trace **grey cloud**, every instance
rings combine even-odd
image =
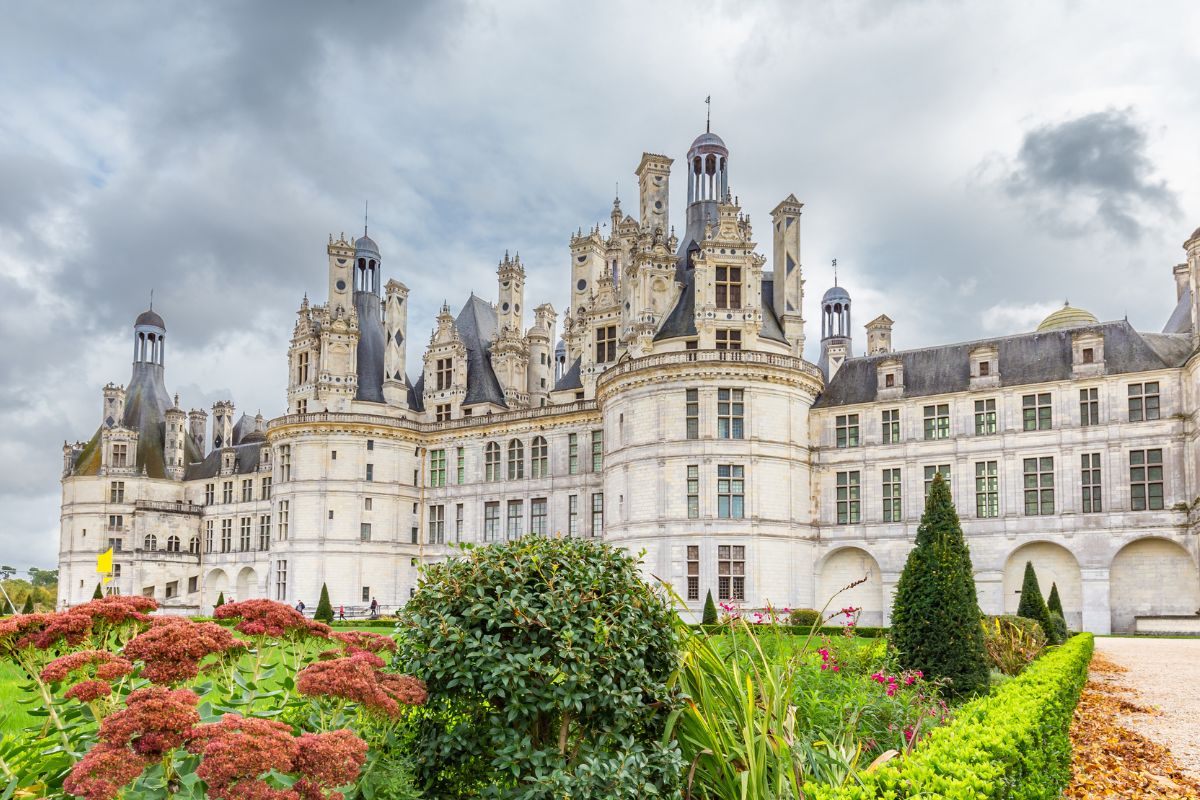
[[[1042,125],[1026,133],[1017,157],[1017,168],[1009,179],[1008,190],[1017,199],[1046,201],[1041,211],[1063,233],[1077,233],[1092,221],[1128,239],[1138,239],[1154,215],[1177,216],[1179,209],[1177,196],[1163,179],[1155,179],[1155,168],[1147,153],[1147,136],[1130,109],[1121,110],[1109,109],[1054,124]]]

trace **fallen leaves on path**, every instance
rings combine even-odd
[[[1094,798],[1135,798],[1149,800],[1181,800],[1185,798],[1200,798],[1200,784],[1182,772],[1166,748],[1118,724],[1118,714],[1158,714],[1119,695],[1133,693],[1128,689],[1101,681],[1089,681],[1084,689],[1071,726],[1070,735],[1073,746],[1072,781],[1063,796],[1072,800],[1090,800]],[[1127,672],[1124,668],[1096,654],[1090,669],[1091,673],[1108,674]]]

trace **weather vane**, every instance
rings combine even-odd
[[[707,107],[706,112],[706,132],[711,132],[711,95],[707,95],[705,102]]]
[[[834,285],[836,286],[838,285],[837,280],[837,260],[835,257],[832,261],[832,265],[834,274]]]
[[[368,222],[369,200],[364,200],[364,236],[367,236],[368,226]]]

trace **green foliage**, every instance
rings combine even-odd
[[[0,615],[6,616],[10,616],[16,613],[10,601],[6,598],[5,598],[2,609],[0,609]]]
[[[1031,561],[1027,561],[1024,574],[1020,601],[1017,613],[1018,616],[1037,621],[1045,633],[1048,641],[1052,644],[1060,644],[1062,640],[1057,638],[1050,620],[1050,612],[1043,598],[1035,571]]]
[[[786,634],[805,638],[814,633],[812,626],[799,626],[788,624],[762,624],[761,628],[765,630],[769,628],[773,633]],[[854,626],[853,630],[856,638],[886,638],[889,633],[889,628],[870,626]],[[844,626],[823,626],[814,632],[822,636],[837,637],[843,636],[847,630]],[[693,629],[711,633],[720,633],[728,629],[728,622],[724,624],[710,625],[692,625]]]
[[[32,585],[38,588],[48,588],[57,590],[58,577],[59,569],[48,570],[35,567],[30,567],[28,571]]]
[[[22,614],[31,614],[35,612],[35,609],[33,593],[32,592],[26,595],[25,601],[21,611]]]
[[[1056,583],[1052,583],[1051,591],[1047,603],[1047,607],[1051,613],[1056,613],[1065,618],[1065,615],[1057,587]]]
[[[1070,634],[1066,621],[1060,613],[1052,612],[1049,617],[1050,625],[1054,633],[1054,640],[1060,644],[1066,641]]]
[[[416,596],[407,603],[399,624],[399,662],[426,681],[430,694],[415,752],[418,773],[425,788],[439,798],[483,797],[516,800],[676,797],[684,768],[676,745],[664,736],[667,720],[679,703],[669,683],[677,662],[677,616],[665,598],[640,580],[636,561],[618,549],[590,540],[530,537],[507,543],[463,550],[462,556],[426,567]]]
[[[988,670],[971,560],[947,484],[939,473],[932,483],[913,549],[910,553],[898,582],[892,615],[891,639],[903,669],[921,671],[927,676],[948,682],[947,693],[960,697],[988,688]]]
[[[815,609],[801,608],[791,610],[789,617],[789,621],[790,625],[802,628],[810,628],[818,624],[821,620],[821,613]]]
[[[1043,657],[1018,676],[1007,681],[990,694],[960,706],[952,723],[933,732],[925,744],[905,758],[894,760],[873,771],[861,774],[862,785],[837,787],[806,785],[807,800],[914,800],[918,798],[960,798],[972,800],[1048,800],[1059,797],[1070,779],[1071,746],[1068,733],[1075,707],[1086,678],[1093,647],[1093,636],[1084,633]]]
[[[93,594],[93,599],[102,599],[103,595],[101,585],[98,581],[95,590]]]
[[[987,617],[982,623],[985,649],[991,666],[1003,674],[1009,676],[1017,675],[1038,657],[1044,649],[1046,644],[1045,634],[1037,623],[1023,618],[1010,616]]]
[[[220,591],[217,600],[214,606],[214,610],[224,605],[225,604],[225,600],[224,596],[223,591]]]
[[[703,611],[702,624],[707,625],[712,625],[716,624],[718,620],[716,608],[710,589],[707,593]]]
[[[318,604],[314,616],[315,620],[328,624],[333,621],[334,614],[330,600],[327,586],[323,582]]]

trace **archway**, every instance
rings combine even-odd
[[[1057,585],[1067,624],[1073,630],[1082,630],[1082,584],[1080,567],[1074,555],[1063,546],[1045,541],[1024,544],[1012,552],[1006,561],[1003,580],[1003,609],[1006,614],[1015,614],[1018,609],[1026,562],[1032,562],[1043,597],[1048,601],[1052,585]]]
[[[1112,629],[1113,633],[1134,631],[1136,616],[1179,615],[1193,615],[1200,607],[1200,573],[1191,555],[1180,544],[1161,538],[1146,538],[1129,543],[1120,550],[1114,558],[1110,568],[1109,588]]]
[[[848,606],[860,607],[859,625],[879,626],[883,624],[885,602],[881,571],[875,558],[863,549],[852,547],[847,547],[835,551],[826,557],[821,564],[817,578],[817,593],[814,604],[819,608],[829,602],[827,614]],[[833,597],[841,590],[865,577],[866,581]],[[846,621],[844,617],[832,619],[831,624],[841,624]]]
[[[215,605],[218,598],[221,594],[229,591],[229,578],[223,569],[214,569],[209,572],[205,582],[204,605],[211,607]]]
[[[236,599],[240,601],[253,598],[258,594],[257,576],[253,568],[246,566],[239,571],[237,578],[237,588]]]

